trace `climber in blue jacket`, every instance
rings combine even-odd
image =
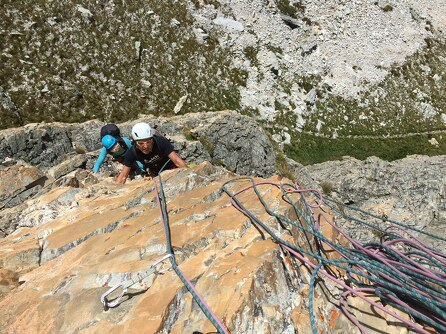
[[[132,147],[132,143],[130,139],[123,136],[119,136],[116,138],[109,134],[104,136],[103,136],[101,141],[103,146],[101,150],[98,158],[93,168],[93,172],[96,173],[98,172],[100,167],[104,161],[107,154],[111,154],[115,161],[123,163],[124,157],[127,151]],[[138,174],[144,173],[144,168],[141,162],[137,161],[134,167],[133,167]]]

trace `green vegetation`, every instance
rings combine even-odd
[[[187,140],[191,140],[189,141],[195,140],[197,139],[195,135],[192,132],[190,128],[184,127],[183,130],[183,134]]]
[[[446,144],[445,135],[423,135],[423,134],[407,137],[394,139],[382,138],[378,139],[360,138],[347,138],[329,139],[302,133],[295,137],[293,145],[286,145],[284,151],[288,156],[304,165],[318,163],[331,160],[338,160],[344,156],[351,156],[363,160],[370,156],[376,156],[389,161],[400,159],[412,154],[441,155],[446,153]],[[439,143],[438,147],[433,145],[427,141],[434,137]]]
[[[372,235],[378,239],[379,240],[380,240],[385,236],[385,232],[381,230],[377,229],[372,229]]]
[[[83,154],[87,153],[87,149],[84,147],[76,147],[75,150],[76,153],[79,154]]]
[[[388,12],[393,10],[393,6],[391,4],[387,4],[381,9],[385,12]]]
[[[207,138],[198,136],[192,132],[190,128],[185,127],[184,129],[183,127],[183,134],[187,140],[193,141],[198,140],[203,146],[207,152],[212,155],[215,148],[215,147]]]
[[[220,8],[221,6],[220,2],[216,0],[192,0],[192,2],[197,10],[199,8],[202,6],[211,5],[215,7],[216,8]]]
[[[282,13],[296,19],[297,18],[299,17],[298,13],[303,13],[305,9],[304,5],[303,5],[301,0],[277,0],[277,5],[281,13]]]
[[[430,105],[436,110],[446,110],[446,101],[443,96],[446,88],[446,81],[436,79],[435,73],[440,78],[446,74],[444,69],[446,64],[446,45],[438,41],[428,41],[428,48],[412,56],[403,66],[392,68],[390,75],[381,83],[362,95],[359,100],[345,100],[339,97],[330,97],[326,102],[317,104],[317,112],[312,114],[308,119],[308,129],[313,128],[319,119],[326,124],[321,130],[322,134],[331,135],[335,131],[340,135],[392,135],[446,129],[439,112],[427,116],[421,111],[424,103]]]
[[[0,103],[0,129],[36,122],[81,122],[95,118],[110,122],[120,122],[135,118],[140,114],[171,115],[178,100],[187,94],[188,98],[179,113],[232,109],[259,118],[258,109],[241,107],[239,88],[246,85],[248,72],[232,67],[233,56],[228,48],[222,47],[216,32],[207,30],[203,43],[198,42],[193,30],[194,18],[188,13],[187,2],[177,1],[122,2],[84,1],[24,1],[4,0],[0,14],[0,35],[4,47],[0,56],[0,79],[2,98],[10,99],[13,106]],[[285,146],[285,154],[304,165],[337,159],[347,155],[362,159],[372,155],[388,160],[398,159],[410,154],[446,154],[446,135],[440,134],[446,127],[442,118],[446,112],[446,43],[442,40],[426,39],[427,47],[407,59],[403,66],[394,66],[385,80],[362,94],[357,100],[347,100],[331,94],[330,87],[322,85],[319,76],[304,76],[285,81],[281,76],[277,76],[277,85],[287,94],[291,94],[293,84],[297,84],[303,93],[316,92],[316,104],[306,101],[305,124],[301,132],[294,130],[297,118],[294,112],[295,102],[282,97],[273,104],[278,114],[274,121],[260,121],[272,133],[280,133],[286,127],[291,137],[291,145]],[[278,0],[277,5],[282,14],[305,20],[304,7],[301,0]],[[249,46],[242,51],[253,67],[259,67],[257,46]],[[193,6],[212,5],[223,12],[227,10],[216,0],[194,1]],[[267,44],[266,49],[280,55],[284,50]],[[90,17],[80,12],[78,5],[92,12]],[[278,161],[279,167],[286,173],[285,162]],[[428,141],[434,138],[439,143],[435,146]],[[433,30],[432,25],[427,21],[426,30]],[[360,67],[354,66],[352,70],[361,71]],[[322,124],[319,132],[316,128],[318,124]],[[259,79],[264,75],[259,70]]]
[[[206,150],[212,157],[215,147],[207,138],[203,137],[199,137],[198,139],[203,146]]]
[[[278,172],[278,174],[294,182],[296,180],[296,176],[293,170],[291,170],[286,160],[286,158],[284,154],[276,147],[275,149],[276,155],[276,169]]]
[[[230,49],[220,47],[216,34],[210,31],[204,43],[199,43],[192,29],[193,19],[187,10],[185,2],[169,2],[158,0],[147,2],[115,2],[113,6],[106,2],[88,1],[57,2],[35,1],[32,5],[26,1],[5,0],[2,4],[2,11],[0,15],[0,35],[5,46],[0,57],[0,83],[21,115],[22,121],[4,107],[0,105],[0,129],[34,122],[47,121],[80,122],[95,118],[106,121],[119,122],[134,118],[140,113],[171,114],[178,100],[188,93],[188,98],[180,113],[240,108],[239,87],[246,84],[247,73],[232,67]],[[78,10],[78,6],[88,9],[93,16],[84,15]],[[218,1],[207,1],[206,3],[217,5]]]
[[[246,57],[250,62],[252,67],[258,67],[259,65],[258,59],[257,58],[257,54],[259,50],[257,47],[252,46],[248,46],[244,48],[243,52]]]
[[[334,188],[332,183],[327,181],[325,181],[321,183],[322,192],[326,195],[330,195],[332,192]]]
[[[409,58],[403,66],[393,68],[386,79],[366,92],[357,100],[346,100],[330,94],[328,88],[317,88],[317,96],[322,97],[305,117],[306,122],[302,132],[291,131],[291,144],[285,148],[286,155],[303,164],[311,164],[331,160],[335,160],[347,155],[362,159],[373,155],[389,161],[402,158],[411,154],[422,154],[433,155],[446,154],[446,127],[442,119],[442,112],[446,113],[446,100],[443,95],[446,90],[446,46],[441,40],[426,40],[428,47]],[[270,130],[276,132],[280,126],[292,124],[294,115],[287,116],[285,112],[280,112],[277,124]],[[299,78],[299,82],[305,82],[305,92],[316,86],[317,78]],[[316,127],[319,121],[323,122],[318,137]],[[439,144],[435,146],[429,142],[433,137]]]
[[[276,54],[283,54],[283,52],[282,48],[273,46],[269,44],[265,46],[267,47],[266,48],[272,52]]]

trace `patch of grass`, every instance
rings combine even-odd
[[[188,140],[192,141],[197,139],[196,135],[192,133],[190,128],[184,127],[183,130],[183,134],[187,140]]]
[[[255,119],[259,118],[260,114],[259,110],[257,109],[246,107],[242,108],[239,111],[240,114],[255,118]]]
[[[217,9],[221,7],[221,5],[219,1],[215,0],[200,0],[202,1],[196,0],[192,0],[191,2],[193,3],[196,9],[200,9],[199,8],[207,5],[211,5],[215,7]]]
[[[295,172],[292,170],[287,162],[286,156],[279,147],[277,143],[272,138],[272,136],[271,131],[266,131],[266,133],[269,138],[271,143],[272,143],[274,152],[275,152],[276,157],[275,164],[275,168],[278,174],[279,175],[283,177],[287,178],[293,182],[297,179],[296,176]]]
[[[213,144],[207,138],[203,137],[199,137],[198,139],[203,146],[206,150],[212,157],[215,148]]]
[[[446,45],[440,41],[428,39],[426,48],[413,56],[401,67],[393,67],[388,76],[383,82],[373,87],[362,95],[358,100],[347,100],[337,96],[330,96],[326,101],[317,103],[317,111],[312,113],[307,120],[306,130],[313,131],[318,121],[322,120],[325,124],[321,130],[322,134],[331,135],[336,131],[338,135],[344,136],[351,135],[378,135],[385,136],[390,135],[412,133],[446,129],[445,125],[441,117],[442,112],[446,111],[446,101],[443,96],[446,89],[446,80],[441,79],[445,75],[444,70],[446,63]]]
[[[109,122],[123,122],[145,112],[157,115],[171,115],[177,101],[187,93],[189,97],[180,113],[241,108],[239,86],[246,85],[247,73],[234,67],[230,50],[219,45],[217,32],[206,32],[208,36],[203,44],[198,41],[193,31],[194,20],[188,11],[186,2],[169,2],[158,0],[143,3],[137,2],[115,2],[112,7],[109,2],[86,0],[81,5],[92,12],[93,16],[86,19],[76,8],[78,1],[69,3],[37,1],[33,3],[5,0],[0,15],[0,29],[5,47],[1,54],[0,81],[23,119],[22,124],[5,108],[0,108],[0,129],[34,122],[47,121],[81,122],[94,118]],[[205,1],[206,5],[220,6],[218,1]],[[141,43],[138,57],[135,42]],[[143,80],[151,82],[149,86],[141,84]],[[19,34],[9,34],[15,30]]]
[[[256,47],[252,46],[248,46],[244,48],[243,52],[246,57],[250,62],[252,67],[257,67],[259,66],[259,62],[257,58],[257,56],[259,49]]]
[[[322,192],[326,195],[330,195],[332,192],[334,188],[332,183],[328,181],[325,181],[321,183]]]
[[[276,158],[276,169],[279,175],[283,177],[287,178],[294,182],[296,178],[296,176],[293,170],[291,170],[287,162],[284,154],[276,147],[275,146]]]
[[[86,147],[76,147],[75,150],[76,153],[79,154],[83,154],[87,153],[87,151]]]
[[[291,0],[279,0],[276,2],[278,8],[281,13],[296,19],[299,17],[298,13],[302,13],[306,10],[304,6],[300,0],[295,1]]]
[[[372,235],[374,236],[379,240],[380,240],[384,237],[385,233],[386,232],[376,229],[372,229]]]
[[[273,46],[269,44],[265,46],[267,47],[266,48],[276,54],[283,54],[283,52],[282,48]]]
[[[381,9],[385,12],[389,12],[393,10],[393,6],[389,4],[387,4]]]
[[[434,146],[428,141],[432,136],[422,134],[403,138],[382,138],[378,139],[360,138],[346,138],[330,139],[302,133],[298,135],[293,134],[294,137],[292,145],[285,145],[284,150],[287,156],[305,165],[340,159],[344,156],[351,156],[363,160],[370,156],[376,156],[382,159],[389,161],[400,159],[413,154],[423,154],[431,156],[445,154],[446,150],[446,137],[440,135],[434,136],[440,145]]]
[[[282,111],[286,110],[286,107],[277,100],[275,100],[274,103],[274,107],[276,111],[284,112]]]
[[[306,122],[302,133],[291,133],[293,143],[286,148],[287,155],[304,164],[308,164],[339,159],[346,154],[361,159],[374,155],[386,160],[399,159],[411,154],[424,154],[431,155],[446,154],[446,146],[442,135],[434,132],[446,130],[442,115],[446,109],[446,101],[443,96],[446,89],[445,71],[446,63],[446,45],[440,40],[426,39],[426,48],[413,55],[403,66],[393,67],[385,80],[361,95],[358,100],[346,99],[332,95],[324,87],[317,86],[317,78],[306,79],[307,89],[318,87],[318,96],[322,98],[304,114]],[[433,136],[439,142],[438,146],[431,145],[428,141]],[[322,125],[319,132],[324,138],[318,136],[317,125],[321,121]]]
[[[228,166],[222,161],[218,159],[217,159],[213,161],[213,163],[215,166],[219,166],[227,168],[229,168],[229,166]],[[230,171],[234,172],[233,170]]]

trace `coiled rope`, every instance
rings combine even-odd
[[[341,308],[345,314],[359,329],[363,334],[368,332],[346,307],[346,300],[349,295],[354,295],[395,318],[416,332],[427,334],[431,333],[421,325],[416,320],[441,332],[446,332],[446,255],[432,249],[424,245],[407,231],[407,229],[421,233],[434,239],[445,241],[442,237],[416,229],[397,221],[386,221],[391,228],[410,236],[404,237],[394,231],[384,230],[373,224],[345,214],[346,206],[341,210],[329,205],[333,210],[347,218],[371,228],[380,230],[383,234],[381,242],[363,243],[353,239],[343,230],[334,224],[323,211],[322,205],[325,198],[316,190],[299,188],[297,184],[282,184],[271,182],[263,182],[255,183],[252,178],[239,178],[224,182],[222,189],[231,199],[232,204],[255,224],[267,232],[272,238],[292,255],[312,268],[309,303],[312,332],[317,333],[314,309],[314,289],[318,277],[325,277],[344,289],[340,303]],[[309,250],[302,245],[289,243],[245,207],[237,197],[240,193],[252,189],[269,215],[274,217],[284,226],[295,227],[311,237],[319,247],[315,252],[309,244]],[[283,200],[293,208],[299,218],[294,221],[272,210],[264,200],[257,187],[267,185],[280,188]],[[350,247],[345,247],[326,237],[320,231],[321,222],[328,223],[349,241]],[[234,193],[227,188],[229,184],[242,181],[251,184]],[[325,245],[337,253],[341,259],[336,260],[328,258],[323,250]],[[407,319],[385,307],[385,303],[410,315],[411,319]],[[339,268],[345,272],[348,278],[344,280],[334,276],[334,268]],[[371,293],[380,298],[381,303],[376,302],[363,294]],[[357,211],[374,218],[381,218],[358,208]],[[297,193],[300,205],[290,197]],[[317,216],[314,211],[317,208],[321,209]],[[310,243],[309,237],[306,242]],[[311,203],[307,198],[312,199]]]

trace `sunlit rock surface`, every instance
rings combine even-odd
[[[46,193],[25,203],[29,211],[42,216],[32,224],[21,227],[0,241],[0,327],[4,333],[215,333],[216,329],[201,310],[173,270],[149,276],[130,288],[116,307],[105,310],[99,298],[111,287],[132,278],[148,269],[152,263],[166,254],[166,240],[155,188],[155,182],[159,190],[159,182],[137,179],[122,186],[114,184],[112,178],[100,178],[99,182],[77,188],[66,186],[55,187]],[[250,220],[231,205],[230,198],[220,189],[225,182],[240,177],[224,169],[205,162],[193,168],[166,171],[162,175],[173,249],[179,268],[193,284],[212,310],[231,333],[311,333],[308,299],[310,274],[307,268],[294,260],[266,234],[254,227]],[[314,308],[319,333],[358,333],[357,329],[337,308],[340,289],[329,282],[317,286]],[[379,313],[355,298],[350,298],[349,303],[361,320],[375,333],[408,333],[393,319],[379,318]],[[300,240],[304,235],[292,235],[267,214],[253,192],[243,192],[237,197],[240,201],[286,240]],[[293,218],[277,187],[259,187],[264,198],[276,211]],[[340,243],[346,243],[342,236],[327,225],[321,225],[324,235]],[[245,180],[229,183],[228,188],[235,192],[249,185]],[[274,176],[266,182],[290,182]],[[170,268],[167,260],[163,268]],[[45,214],[51,208],[51,214]]]

